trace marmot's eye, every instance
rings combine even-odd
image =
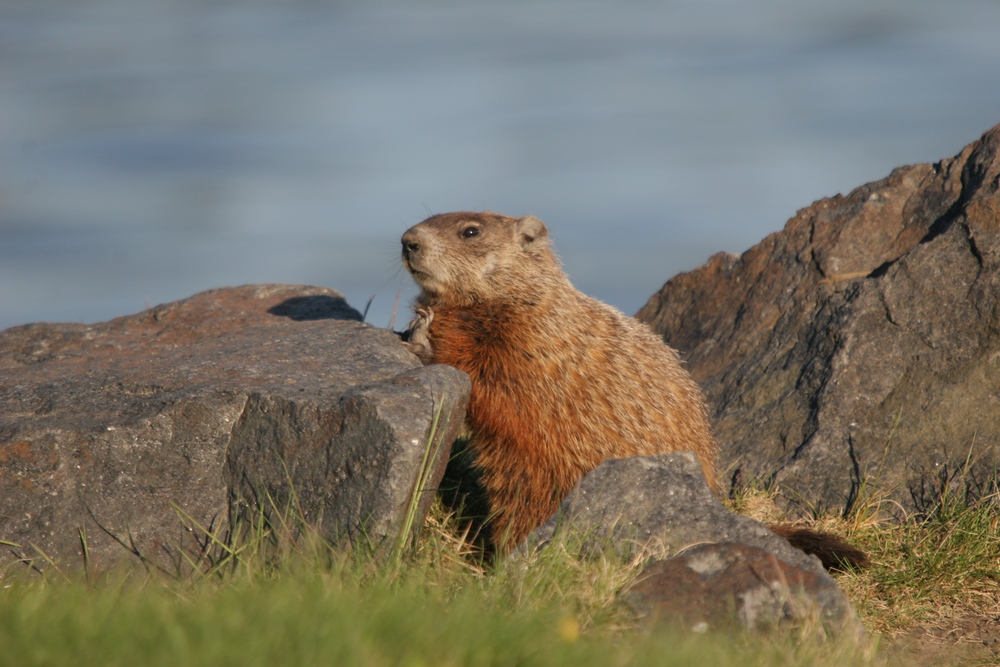
[[[479,235],[480,231],[478,227],[472,226],[466,228],[461,231],[461,236],[464,238],[471,238]]]

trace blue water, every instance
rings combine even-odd
[[[704,0],[696,2],[308,1],[282,3],[161,0],[4,0],[0,6],[0,328],[33,321],[99,321],[218,286],[255,282],[313,283],[339,288],[359,309],[374,294],[369,322],[388,325],[398,292],[405,304],[413,295],[412,283],[399,270],[398,239],[403,230],[433,212],[472,208],[538,216],[548,223],[568,272],[582,290],[632,313],[673,274],[696,267],[715,251],[741,252],[780,227],[799,207],[887,175],[894,166],[949,157],[1000,120],[1000,4],[994,0]]]

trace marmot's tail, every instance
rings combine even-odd
[[[827,570],[836,570],[843,571],[849,568],[862,569],[870,566],[870,561],[865,553],[839,536],[791,524],[779,524],[768,526],[774,533],[788,540],[791,545],[809,554],[816,555]]]

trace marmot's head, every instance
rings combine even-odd
[[[547,227],[538,219],[530,216],[518,218],[487,212],[457,212],[432,216],[407,231],[401,238],[403,263],[423,291],[423,299],[431,304],[463,305],[500,299],[533,300],[533,295],[550,283],[553,275],[562,275],[557,259],[549,247]]]

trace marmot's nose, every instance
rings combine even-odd
[[[420,249],[420,244],[416,239],[415,235],[408,231],[401,239],[403,252],[404,256],[417,253]]]

